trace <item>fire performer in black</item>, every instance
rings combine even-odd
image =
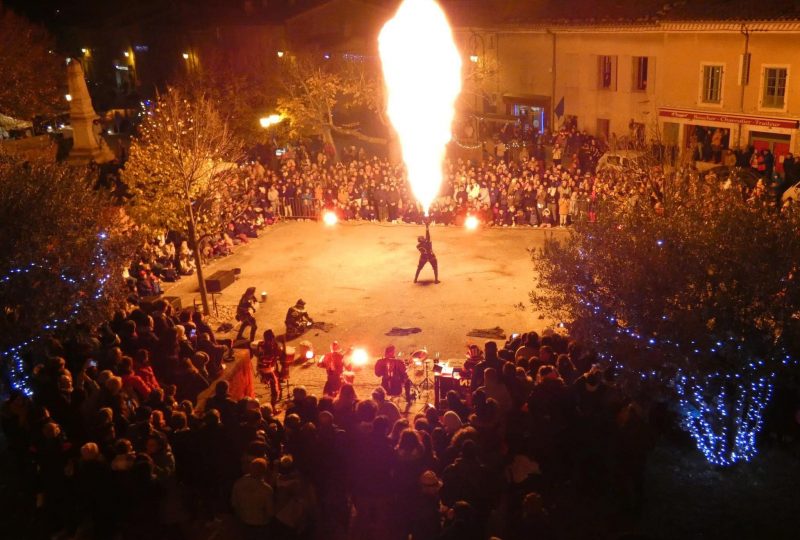
[[[438,262],[436,256],[433,251],[429,230],[429,220],[426,223],[426,235],[418,237],[417,249],[420,253],[420,256],[414,280],[414,283],[417,283],[421,271],[426,264],[430,263],[433,269],[436,284],[440,283],[438,276]]]

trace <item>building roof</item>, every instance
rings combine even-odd
[[[341,10],[347,13],[351,13],[355,10],[367,10],[372,13],[377,13],[389,15],[393,0],[319,0],[314,2],[310,2],[302,9],[297,9],[285,18],[287,23],[293,20],[301,20],[317,12],[323,12],[324,10],[333,9]]]
[[[482,26],[531,24],[594,25],[625,24],[656,24],[668,22],[695,22],[699,21],[732,22],[763,21],[800,21],[800,2],[793,0],[610,0],[541,0],[537,1],[503,0],[442,0],[453,23],[459,26]]]

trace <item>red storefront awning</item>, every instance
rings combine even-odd
[[[763,127],[789,129],[797,129],[800,124],[800,120],[796,119],[756,116],[732,113],[718,113],[685,109],[667,108],[659,108],[659,116],[665,118],[671,118],[696,122],[702,122],[706,121],[737,124]]]

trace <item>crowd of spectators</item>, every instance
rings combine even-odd
[[[516,123],[498,131],[484,150],[484,159],[477,163],[462,159],[447,160],[441,195],[432,205],[430,215],[431,222],[444,225],[462,225],[467,215],[474,215],[486,226],[564,227],[578,220],[594,220],[598,198],[614,189],[609,176],[595,174],[596,163],[605,148],[602,142],[574,128],[565,128],[556,133],[533,138],[531,144],[522,144],[522,138],[527,136]],[[370,158],[363,149],[346,148],[336,164],[324,150],[313,156],[301,144],[288,150],[274,169],[263,166],[258,160],[243,166],[254,185],[249,208],[226,228],[203,239],[200,248],[203,261],[229,255],[236,246],[258,236],[260,230],[282,219],[318,219],[324,210],[335,211],[341,220],[422,223],[424,217],[407,181],[404,168],[377,157]],[[140,296],[158,296],[162,290],[161,282],[172,282],[195,272],[194,252],[178,232],[167,232],[144,243],[127,271]]]
[[[660,204],[663,171],[621,170],[597,171],[598,160],[609,148],[605,141],[580,130],[570,121],[556,132],[537,133],[530,124],[517,122],[497,125],[483,134],[479,160],[453,158],[445,161],[442,190],[430,209],[430,221],[443,225],[462,225],[467,216],[476,216],[484,226],[564,227],[581,220],[594,221],[600,201],[607,197],[624,198],[646,195],[656,207]],[[345,147],[335,162],[331,149],[310,152],[302,143],[287,148],[280,158],[266,167],[258,160],[243,166],[254,185],[248,210],[216,234],[203,239],[200,248],[203,260],[229,255],[236,245],[258,236],[259,230],[282,219],[319,219],[324,211],[334,211],[340,220],[421,224],[424,216],[407,180],[404,168],[383,158],[369,156],[363,148]],[[160,290],[159,281],[174,281],[195,271],[194,253],[179,234],[169,233],[155,238],[141,248],[139,258],[131,265],[130,272],[143,296],[157,295]],[[774,180],[777,196],[800,178],[800,168],[790,153],[782,162],[783,178],[777,177],[774,156],[768,151],[726,149],[724,130],[714,130],[692,159],[717,162],[729,168],[748,169],[764,181],[757,187],[770,189]],[[618,180],[622,177],[638,174],[648,179],[638,183]]]
[[[641,511],[645,465],[659,417],[648,413],[648,404],[621,392],[611,371],[600,369],[592,352],[561,334],[528,332],[499,345],[492,341],[470,349],[471,384],[417,413],[406,413],[379,387],[369,396],[358,396],[352,385],[344,383],[336,396],[315,395],[298,386],[282,412],[248,397],[235,401],[221,376],[231,355],[229,345],[218,341],[202,314],[189,309],[176,313],[164,300],[134,305],[94,331],[83,329],[64,343],[50,339],[31,376],[33,397],[13,391],[0,410],[0,419],[12,461],[13,483],[20,490],[14,508],[35,538],[197,538],[197,523],[207,525],[208,536],[228,522],[235,525],[234,538],[460,540],[588,537],[607,525],[599,517],[628,525]],[[431,209],[434,223],[457,224],[470,214],[493,226],[565,226],[577,220],[595,220],[596,203],[604,197],[636,196],[594,169],[604,147],[596,140],[571,128],[533,146],[515,144],[516,135],[494,139],[481,163],[448,160],[442,194]],[[324,152],[313,158],[301,150],[289,152],[276,170],[248,164],[255,188],[250,210],[200,246],[204,258],[224,256],[279,218],[316,218],[324,208],[337,212],[341,219],[418,223],[422,218],[401,168],[348,148],[341,163],[331,164]],[[194,273],[194,253],[180,236],[171,232],[143,245],[129,272],[139,297],[158,296],[161,282]],[[647,195],[658,206],[658,187]]]
[[[162,282],[174,282],[185,276],[192,276],[196,270],[196,262],[194,250],[189,244],[185,236],[178,231],[167,231],[144,242],[139,248],[134,259],[125,271],[125,277],[130,280],[131,286],[142,297],[159,296],[162,292]],[[232,254],[236,246],[248,243],[252,239],[257,238],[261,230],[275,223],[277,217],[272,214],[269,207],[257,207],[254,196],[254,203],[249,206],[244,213],[228,224],[225,229],[202,237],[199,243],[201,260],[205,263]],[[245,165],[245,174],[255,178],[263,168],[259,163]]]
[[[598,205],[606,198],[647,197],[657,211],[662,199],[664,172],[656,167],[597,170],[598,160],[608,148],[605,142],[569,124],[555,133],[535,134],[523,124],[509,123],[487,136],[478,161],[456,158],[445,160],[442,190],[430,209],[430,222],[442,225],[462,225],[468,216],[476,216],[484,226],[512,227],[527,226],[540,228],[565,227],[579,221],[595,221]],[[204,238],[200,248],[204,260],[227,256],[236,245],[258,236],[260,230],[282,219],[319,219],[323,211],[334,211],[340,220],[392,223],[422,223],[424,216],[408,182],[403,165],[392,165],[389,160],[369,155],[362,149],[345,147],[336,163],[329,151],[309,152],[303,144],[288,148],[279,160],[266,167],[257,160],[243,167],[254,185],[247,211],[217,234]],[[180,234],[169,233],[155,238],[143,246],[130,271],[142,296],[158,295],[160,289],[159,281],[172,281],[195,272],[194,254]],[[730,168],[750,169],[763,180],[758,186],[746,186],[749,194],[755,188],[770,189],[768,180],[775,170],[769,154],[751,149],[744,151],[720,150],[720,158]],[[791,183],[799,170],[790,154],[784,162],[785,175],[783,190]]]
[[[579,344],[554,333],[526,333],[499,346],[493,341],[471,349],[472,387],[448,392],[439,404],[405,416],[379,387],[369,396],[358,396],[352,385],[344,384],[336,396],[316,396],[297,386],[282,418],[270,406],[249,398],[233,401],[226,381],[217,382],[204,404],[197,399],[222,372],[230,350],[217,342],[202,315],[188,309],[176,314],[163,300],[149,310],[133,306],[93,332],[85,330],[64,343],[51,339],[32,376],[33,398],[14,391],[2,406],[0,417],[20,495],[15,499],[17,516],[27,516],[30,536],[41,538],[186,538],[197,534],[197,523],[218,531],[225,522],[234,526],[233,538],[390,539],[570,538],[578,524],[567,523],[579,504],[612,504],[620,516],[635,516],[642,502],[643,471],[652,436],[642,404],[623,396],[610,374],[596,367],[593,355]]]
[[[521,144],[512,130],[506,143],[500,136],[485,151],[485,158],[478,163],[463,159],[446,160],[444,179],[440,194],[430,209],[431,221],[446,225],[460,224],[469,215],[476,215],[485,225],[550,227],[564,226],[579,219],[591,219],[602,181],[594,171],[604,147],[600,141],[573,128],[561,130],[549,139],[542,137],[533,145]],[[325,152],[319,152],[314,158],[300,146],[285,153],[276,170],[268,170],[256,164],[254,168],[258,189],[255,207],[280,218],[317,218],[323,209],[332,210],[343,220],[421,223],[424,215],[409,186],[403,167],[351,148],[344,151],[340,162],[333,163]]]

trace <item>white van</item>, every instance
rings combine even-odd
[[[800,182],[797,182],[785,190],[781,198],[782,203],[789,201],[796,205],[796,204],[800,203]]]

